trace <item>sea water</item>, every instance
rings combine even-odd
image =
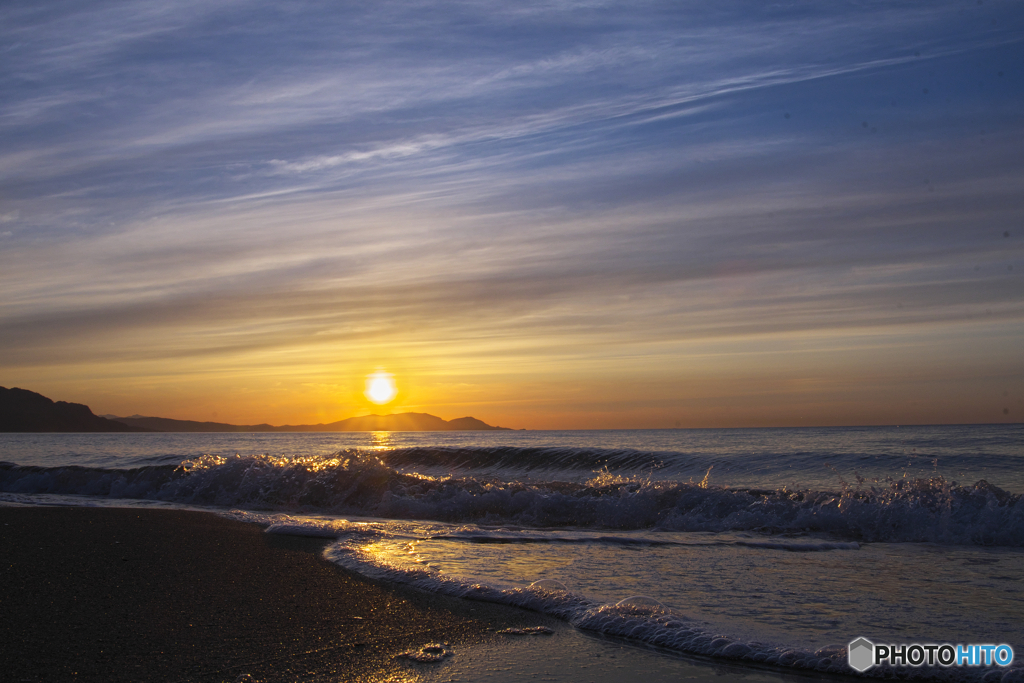
[[[1008,644],[1021,654],[1013,667],[873,667],[862,675],[941,680],[1018,680],[1024,651],[1024,426],[967,426],[804,429],[509,432],[249,434],[0,434],[0,500],[12,504],[106,504],[198,506],[265,524],[269,532],[318,535],[334,539],[326,552],[331,560],[368,576],[471,599],[494,601],[544,612],[586,633],[604,634],[682,654],[750,666],[851,674],[844,646],[860,636],[878,643]]]

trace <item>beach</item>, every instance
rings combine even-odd
[[[640,677],[653,683],[685,681],[709,683],[725,676],[748,683],[774,683],[786,677],[781,672],[673,656],[623,641],[584,634],[544,615],[485,602],[462,600],[369,581],[321,558],[326,539],[268,534],[258,525],[233,521],[209,512],[92,507],[0,506],[0,546],[3,550],[3,593],[0,597],[0,657],[4,663],[4,681],[237,682],[248,683],[346,681],[424,683],[459,681],[586,681],[606,683]],[[416,662],[399,655],[418,651],[430,643],[443,644],[448,655],[440,662]],[[500,631],[543,627],[540,636],[509,635]],[[807,680],[831,680],[824,676],[804,675]]]
[[[0,546],[3,550],[3,592],[0,598],[0,655],[8,681],[234,681],[247,675],[256,681],[345,681],[404,680],[408,665],[393,656],[438,640],[456,647],[485,642],[502,628],[542,625],[550,620],[538,614],[389,588],[357,577],[319,557],[326,540],[264,534],[262,528],[202,512],[78,507],[0,507]]]

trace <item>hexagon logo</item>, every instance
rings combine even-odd
[[[863,672],[870,668],[874,665],[874,644],[863,637],[861,637],[848,644],[848,662],[850,667],[859,672]]]

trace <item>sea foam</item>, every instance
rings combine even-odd
[[[370,453],[352,450],[331,457],[203,456],[172,466],[113,469],[78,467],[29,467],[0,462],[0,491],[25,494],[50,493],[165,501],[186,504],[263,510],[491,524],[512,523],[520,526],[697,531],[756,531],[764,533],[821,532],[845,542],[915,542],[1024,547],[1024,505],[1020,497],[983,481],[966,486],[939,476],[910,479],[895,479],[856,487],[844,485],[835,490],[729,488],[701,482],[658,481],[636,476],[598,474],[585,481],[508,481],[486,476],[427,476],[402,472]]]

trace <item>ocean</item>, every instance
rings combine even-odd
[[[204,509],[263,524],[268,532],[326,537],[328,559],[370,577],[470,599],[492,601],[543,612],[580,631],[634,643],[663,653],[775,671],[948,681],[1024,681],[1024,425],[702,430],[168,434],[0,434],[0,504],[162,506]],[[847,663],[846,645],[861,637],[875,644],[1006,644],[1020,655],[1010,666],[877,665],[857,674]]]

